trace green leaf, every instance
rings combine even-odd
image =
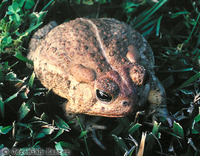
[[[31,147],[34,148],[42,141],[39,141],[35,142],[35,144]]]
[[[93,5],[93,3],[94,5],[93,0],[83,0],[83,4],[89,5]]]
[[[163,70],[160,72],[167,72],[171,73],[178,72],[184,72],[193,71],[195,69],[192,67],[188,68],[186,68],[173,70]]]
[[[138,27],[147,21],[163,4],[164,6],[164,2],[165,3],[169,0],[160,0],[159,2],[155,4],[152,8],[140,15],[137,19],[137,21],[135,21],[134,28],[137,28]]]
[[[188,86],[190,84],[199,78],[200,78],[200,72],[198,72],[198,73],[191,77],[181,85],[177,88],[178,90]]]
[[[15,13],[14,8],[13,10],[13,6],[9,6],[8,9],[8,10],[7,14],[10,15]]]
[[[19,111],[19,121],[21,121],[30,111],[31,106],[27,103],[23,102],[23,103],[20,108]]]
[[[8,12],[7,13],[8,15],[14,15],[12,17],[14,21],[14,19],[17,19],[18,17],[15,17],[15,15],[18,15],[19,16],[17,13],[20,11],[19,4],[17,2],[13,2],[12,5],[8,7]],[[13,17],[14,16],[14,17]]]
[[[187,95],[194,95],[194,91],[189,89],[181,89],[180,91],[183,93]]]
[[[89,131],[81,131],[81,133],[78,138],[81,138],[85,136],[88,132]]]
[[[25,4],[25,8],[27,9],[31,9],[35,4],[34,0],[27,0]]]
[[[24,2],[27,0],[19,0],[17,1],[18,3],[20,8],[22,8],[24,4]]]
[[[49,116],[45,113],[43,112],[40,117],[41,117],[41,119],[45,121],[49,121],[50,123],[51,120]]]
[[[192,31],[191,31],[189,36],[188,37],[186,41],[185,39],[185,43],[188,43],[194,32],[194,30],[195,30],[197,25],[199,21],[200,15],[200,14],[199,12],[196,20],[194,23],[194,25]]]
[[[39,139],[45,137],[45,134],[43,133],[38,133],[35,138],[35,139]]]
[[[160,26],[163,15],[162,16],[161,15],[157,21],[156,32],[156,36],[159,36],[160,32]]]
[[[126,14],[130,14],[134,12],[134,10],[135,12],[138,6],[139,8],[139,6],[144,4],[144,2],[139,3],[135,4],[137,3],[126,1],[128,2],[124,2],[122,5],[122,6],[124,9],[126,13]]]
[[[8,72],[4,78],[5,81],[15,82],[19,82],[23,83],[23,80],[18,79],[16,74],[12,72],[9,72],[9,74]]]
[[[155,121],[154,120],[154,124],[152,132],[155,136],[158,136],[158,132],[160,124],[159,124]]]
[[[52,0],[45,6],[44,7],[41,11],[42,12],[48,8],[55,0]]]
[[[200,114],[198,115],[194,118],[194,121],[192,127],[192,133],[195,134],[200,134],[200,124],[199,123],[200,119]]]
[[[186,11],[183,11],[179,12],[171,14],[171,18],[175,18],[179,16],[180,15],[189,15],[190,13]]]
[[[20,16],[16,13],[14,13],[11,17],[10,15],[10,19],[11,21],[20,22]]]
[[[200,134],[200,124],[194,121],[193,123],[192,132],[194,134]]]
[[[63,120],[57,116],[56,116],[55,120],[55,124],[60,128],[66,130],[64,131],[69,131],[70,129],[67,123]]]
[[[52,138],[49,142],[53,141],[54,140],[62,134],[64,133],[64,130],[63,129],[59,129],[59,130],[56,135],[56,136]]]
[[[27,63],[32,64],[33,64],[32,61],[31,61],[22,55],[21,52],[17,51],[19,52],[16,52],[14,56],[19,59]]]
[[[134,124],[132,122],[131,126],[128,131],[129,131],[130,136],[131,135],[142,126],[142,125],[138,123]]]
[[[29,18],[32,23],[30,26],[31,29],[32,27],[32,25],[35,24],[36,21],[38,25],[38,23],[42,23],[42,22],[44,19],[47,13],[47,11],[43,11],[43,12],[36,13],[38,12],[33,12],[33,13],[29,15]]]
[[[40,132],[44,133],[46,135],[52,134],[54,132],[54,128],[52,127],[50,128],[43,128]]]
[[[33,88],[33,84],[35,77],[35,73],[33,72],[28,82],[28,86],[30,86],[30,88]]]
[[[16,13],[20,11],[19,4],[17,2],[13,2],[12,4],[12,8],[15,13],[16,11]]]
[[[4,79],[7,81],[12,81],[17,79],[17,75],[15,73],[11,72],[10,72],[8,73],[7,73]]]
[[[7,127],[1,127],[0,130],[1,135],[2,134],[6,134],[14,127],[10,126],[5,126]]]
[[[44,128],[36,135],[36,139],[42,138],[46,136],[47,135],[49,135],[53,133],[54,132],[54,128],[53,127],[51,128]]]
[[[5,111],[4,108],[4,103],[2,98],[0,94],[0,110],[1,116],[4,120]]]
[[[153,30],[155,26],[156,25],[152,25],[149,29],[142,33],[142,34],[144,37],[149,35]]]
[[[200,120],[200,114],[198,115],[194,118],[195,123],[196,122],[199,122]]]
[[[42,25],[43,22],[41,22],[31,27],[23,33],[20,37],[22,37],[26,36],[31,32],[36,29],[41,25]]]
[[[120,148],[126,152],[129,150],[129,149],[121,137],[119,137],[113,134],[112,136],[117,143],[118,147]]]
[[[12,100],[18,96],[19,92],[18,92],[14,94],[5,100],[4,103],[10,102]]]
[[[71,153],[66,154],[68,153],[63,151],[65,151],[60,143],[60,142],[56,144],[55,147],[58,153],[62,156],[69,156],[67,155]]]
[[[13,42],[11,41],[13,41],[11,36],[7,37],[4,37],[2,40],[3,43],[8,45],[9,44]]]
[[[59,142],[54,146],[59,147],[66,147],[66,148],[78,151],[82,150],[80,148],[80,147],[70,143],[61,141]]]
[[[173,132],[177,135],[181,137],[183,140],[184,138],[184,132],[182,126],[178,123],[174,122],[173,125]]]

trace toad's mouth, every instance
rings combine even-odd
[[[124,112],[120,114],[116,114],[112,113],[109,114],[108,112],[108,114],[98,113],[93,114],[87,113],[89,115],[99,116],[113,118],[123,117],[133,114],[133,111],[129,113]]]
[[[135,112],[136,112],[138,111],[132,108],[134,107],[130,106],[125,106],[123,107],[113,108],[113,109],[109,107],[102,107],[99,109],[95,108],[91,109],[93,111],[90,111],[90,110],[85,113],[85,114],[97,116],[110,117],[115,118],[119,117],[123,117],[133,114]]]
[[[118,115],[114,114],[96,114],[93,116],[99,116],[111,118],[119,118],[124,117],[132,114],[130,113],[128,114],[119,114],[121,115],[117,114]]]

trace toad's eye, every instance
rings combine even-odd
[[[110,94],[98,89],[96,90],[96,94],[99,100],[107,102],[110,102],[112,100],[112,96]]]

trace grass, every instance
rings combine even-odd
[[[197,0],[181,0],[183,1],[161,0],[158,3],[150,0],[143,0],[139,1],[133,0],[127,1],[119,0],[113,1],[97,0],[94,2],[91,0],[57,1],[53,0],[49,1],[25,0],[5,0],[0,3],[0,148],[4,149],[15,149],[20,150],[19,156],[31,150],[44,149],[42,152],[60,152],[60,155],[79,155],[89,156],[90,155],[113,155],[118,156],[125,155],[129,156],[147,154],[151,153],[153,155],[182,155],[186,156],[195,155],[200,155],[199,143],[200,139],[199,90],[200,72],[200,19],[200,2]],[[155,69],[156,75],[162,82],[166,90],[168,99],[167,100],[169,112],[173,115],[176,120],[171,128],[157,122],[153,123],[142,115],[135,121],[134,115],[129,117],[113,119],[107,118],[103,118],[97,123],[100,125],[105,125],[107,129],[102,128],[96,130],[95,134],[91,131],[87,131],[84,124],[81,119],[77,117],[79,124],[80,130],[73,126],[73,121],[65,119],[60,107],[63,100],[44,88],[37,79],[31,69],[27,68],[26,63],[31,63],[26,57],[28,50],[28,42],[33,32],[43,25],[54,19],[59,23],[73,19],[80,16],[89,17],[110,17],[118,19],[127,23],[140,32],[147,38],[154,52],[156,62]],[[102,150],[105,146],[106,150]]]

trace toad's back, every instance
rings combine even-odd
[[[29,57],[34,58],[34,63],[41,67],[47,69],[49,65],[52,71],[55,70],[57,74],[59,69],[62,75],[63,74],[67,73],[69,69],[73,66],[77,64],[81,64],[86,67],[90,68],[96,71],[97,76],[105,73],[110,70],[117,70],[121,66],[127,65],[134,61],[136,62],[140,61],[135,58],[131,59],[127,58],[127,53],[133,49],[139,52],[141,56],[141,60],[143,64],[148,64],[148,67],[153,67],[154,61],[153,54],[146,41],[140,34],[124,23],[113,19],[82,19],[81,18],[62,24],[50,31],[38,48],[30,51]]]
[[[34,61],[34,69],[37,76],[44,86],[52,90],[57,94],[65,98],[69,101],[65,109],[70,112],[79,113],[84,113],[94,115],[110,116],[112,117],[123,116],[141,107],[148,97],[150,85],[154,74],[153,69],[154,59],[152,51],[146,41],[141,35],[126,24],[117,20],[105,18],[99,19],[92,19],[76,18],[78,19],[57,26],[48,33],[44,31],[52,28],[48,28],[37,32],[30,41],[30,51],[28,57]],[[149,84],[144,86],[143,82],[145,78],[145,73],[149,73],[150,77]],[[41,39],[41,32],[45,37]],[[109,105],[104,104],[109,101]],[[99,95],[101,98],[97,98]]]

